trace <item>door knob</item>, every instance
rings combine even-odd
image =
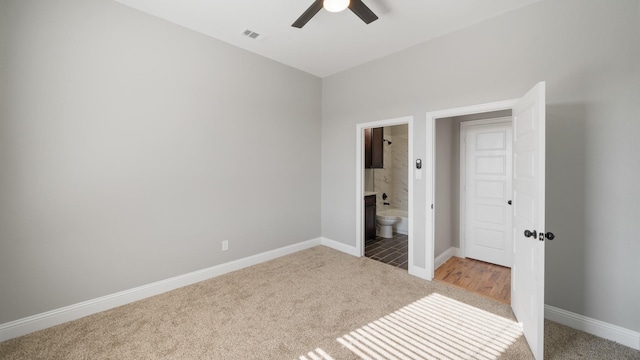
[[[547,232],[545,235],[548,240],[553,240],[555,237],[555,235],[551,232]]]
[[[508,200],[507,204],[508,202],[508,205],[512,205],[512,200]]]
[[[524,232],[524,236],[526,237],[530,237],[535,238],[537,237],[537,232],[534,230],[533,232],[529,230],[525,230]]]

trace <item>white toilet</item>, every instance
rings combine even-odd
[[[378,236],[385,238],[393,238],[393,226],[398,220],[397,216],[386,215],[384,211],[376,214],[376,223],[379,227]]]

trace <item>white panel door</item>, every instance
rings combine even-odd
[[[543,360],[544,306],[545,244],[544,240],[545,226],[545,83],[541,82],[528,92],[513,108],[513,208],[514,256],[512,270],[512,292],[511,304],[515,315],[523,327],[525,337],[536,359]]]
[[[509,203],[512,195],[512,126],[510,122],[470,125],[465,127],[465,224],[465,256],[491,263],[511,267],[513,254],[512,241],[513,237],[512,222],[512,215]]]

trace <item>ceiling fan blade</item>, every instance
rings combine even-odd
[[[292,27],[301,28],[314,16],[322,9],[323,5],[323,0],[315,0],[313,4],[291,25]]]
[[[360,0],[351,0],[350,2],[349,9],[367,24],[368,24],[378,19],[378,17]]]

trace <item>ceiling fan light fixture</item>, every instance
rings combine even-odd
[[[324,0],[323,5],[326,10],[330,12],[339,12],[345,10],[350,4],[350,0]]]

